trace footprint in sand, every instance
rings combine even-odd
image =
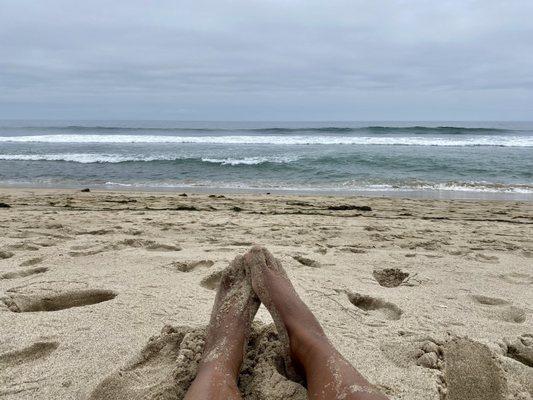
[[[0,280],[3,279],[13,279],[20,278],[36,274],[40,274],[45,272],[48,271],[48,267],[37,267],[33,268],[10,272],[8,272],[0,274]]]
[[[6,259],[10,258],[14,256],[14,253],[10,251],[4,250],[0,250],[0,260],[5,259]]]
[[[497,298],[481,295],[472,295],[473,299],[480,304],[485,305],[507,305],[511,304],[511,303],[505,300]]]
[[[501,274],[500,273],[499,278],[509,283],[519,285],[533,285],[533,276],[523,273],[518,273],[512,272],[514,273]]]
[[[140,353],[124,366],[100,382],[87,400],[105,400],[110,399],[119,400],[142,399],[150,400],[163,399],[182,399],[195,376],[205,340],[205,328],[177,327],[165,326],[160,335],[152,337]],[[307,399],[304,387],[288,379],[277,369],[282,363],[282,346],[272,325],[265,326],[253,325],[252,330],[243,365],[238,381],[240,391],[245,399],[266,400],[303,400]]]
[[[417,365],[432,369],[439,368],[439,358],[443,354],[440,346],[443,342],[432,338],[431,340],[427,339],[395,339],[388,338],[380,344],[380,349],[387,358],[397,366],[401,368],[410,368],[415,365]]]
[[[22,349],[8,352],[0,354],[0,366],[4,368],[15,367],[19,365],[37,360],[48,356],[57,349],[60,343],[54,342],[36,342],[29,346]]]
[[[533,367],[533,334],[525,334],[520,337],[514,340],[506,340],[507,349],[506,356],[512,358],[521,363],[529,367]]]
[[[12,244],[5,247],[9,250],[16,250],[31,251],[35,251],[39,250],[40,247],[33,243],[27,242],[24,242],[20,243]]]
[[[37,258],[32,258],[21,263],[20,266],[23,267],[31,266],[36,265],[42,262],[45,259],[42,257],[35,257]]]
[[[511,302],[498,298],[481,295],[472,295],[473,300],[477,303],[488,308],[487,313],[490,318],[505,322],[518,323],[523,323],[526,319],[526,312],[521,308],[511,305]]]
[[[98,249],[91,250],[87,250],[79,251],[77,250],[68,252],[68,255],[72,257],[80,257],[94,255],[107,251],[108,250],[106,250],[102,248],[98,248]]]
[[[482,253],[476,253],[474,257],[477,261],[485,263],[497,263],[499,260],[500,259],[496,256],[487,255]]]
[[[390,268],[386,269],[377,269],[373,271],[373,275],[376,280],[382,286],[391,288],[392,287],[396,287],[400,285],[409,277],[409,273],[408,273],[396,268]]]
[[[31,312],[56,311],[76,307],[80,307],[100,303],[114,299],[118,294],[110,290],[94,289],[82,289],[80,290],[72,290],[53,293],[35,294],[27,294],[11,293],[0,300],[13,312]]]
[[[314,268],[321,268],[322,266],[320,263],[314,260],[301,256],[297,255],[292,257],[301,264],[305,266],[311,267]]]
[[[212,273],[208,275],[201,280],[200,285],[205,288],[212,290],[216,290],[218,287],[220,283],[222,276],[223,270],[219,270]]]
[[[69,252],[69,255],[75,257],[82,256],[86,256],[98,254],[103,252],[112,251],[118,251],[129,248],[143,248],[150,251],[180,251],[183,249],[179,246],[169,244],[159,243],[152,240],[138,239],[126,239],[115,243],[112,243],[96,249],[84,251],[73,251]]]
[[[97,229],[95,230],[90,230],[80,231],[76,232],[76,235],[104,235],[111,234],[115,232],[113,229]]]
[[[177,270],[181,272],[189,272],[198,268],[202,268],[203,267],[208,268],[214,265],[214,262],[210,260],[202,260],[198,261],[177,261],[170,264],[170,267]]]
[[[43,341],[45,340],[32,343],[22,348],[18,347],[14,350],[8,351],[0,354],[0,398],[28,398],[39,397],[34,395],[46,381],[50,373],[48,362],[48,358],[58,349],[60,343],[53,341]]]
[[[399,307],[392,303],[379,298],[375,298],[367,295],[364,295],[347,291],[346,293],[349,300],[353,305],[362,310],[372,313],[376,312],[380,314],[385,318],[389,320],[399,320],[403,312]]]
[[[159,243],[152,240],[138,239],[126,239],[111,245],[107,246],[107,249],[112,250],[120,250],[128,248],[143,248],[148,250],[159,251],[178,251],[182,250],[181,247],[174,245]]]
[[[40,247],[51,247],[57,245],[58,242],[53,240],[49,238],[41,238],[37,240],[32,244],[39,246]]]
[[[502,321],[507,322],[518,323],[522,323],[526,321],[526,314],[525,310],[515,306],[510,306],[505,308],[500,312],[499,317]]]

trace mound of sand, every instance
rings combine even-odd
[[[138,399],[149,400],[178,400],[183,399],[188,388],[195,376],[197,367],[201,357],[205,339],[205,328],[175,327],[167,325],[162,330],[160,335],[152,337],[140,353],[124,366],[101,382],[89,397],[90,400],[134,400]],[[254,324],[239,379],[239,388],[245,400],[302,400],[307,398],[305,387],[286,378],[283,368],[282,347],[273,325]]]

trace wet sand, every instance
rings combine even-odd
[[[513,201],[412,200],[392,198],[225,194],[122,192],[45,189],[0,189],[0,213],[0,397],[4,399],[36,399],[179,398],[194,375],[220,272],[236,255],[243,254],[253,244],[263,244],[282,262],[298,292],[318,318],[334,344],[367,377],[393,399],[529,399],[533,394],[533,204]],[[261,306],[240,384],[246,399],[302,398],[304,390],[276,369],[278,347],[268,311]]]

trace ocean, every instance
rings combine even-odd
[[[104,121],[0,121],[0,186],[79,187],[161,190],[240,191],[407,196],[439,198],[475,198],[533,200],[533,122],[249,122]]]

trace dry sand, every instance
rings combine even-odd
[[[264,244],[282,262],[298,293],[314,312],[335,345],[363,374],[393,399],[531,399],[533,395],[533,203],[282,196],[179,194],[92,191],[0,189],[0,201],[12,207],[0,207],[0,399],[179,399],[194,376],[220,273],[236,255],[244,253],[253,243]],[[266,308],[260,308],[239,383],[246,399],[303,399],[305,390],[280,374],[280,345]]]

